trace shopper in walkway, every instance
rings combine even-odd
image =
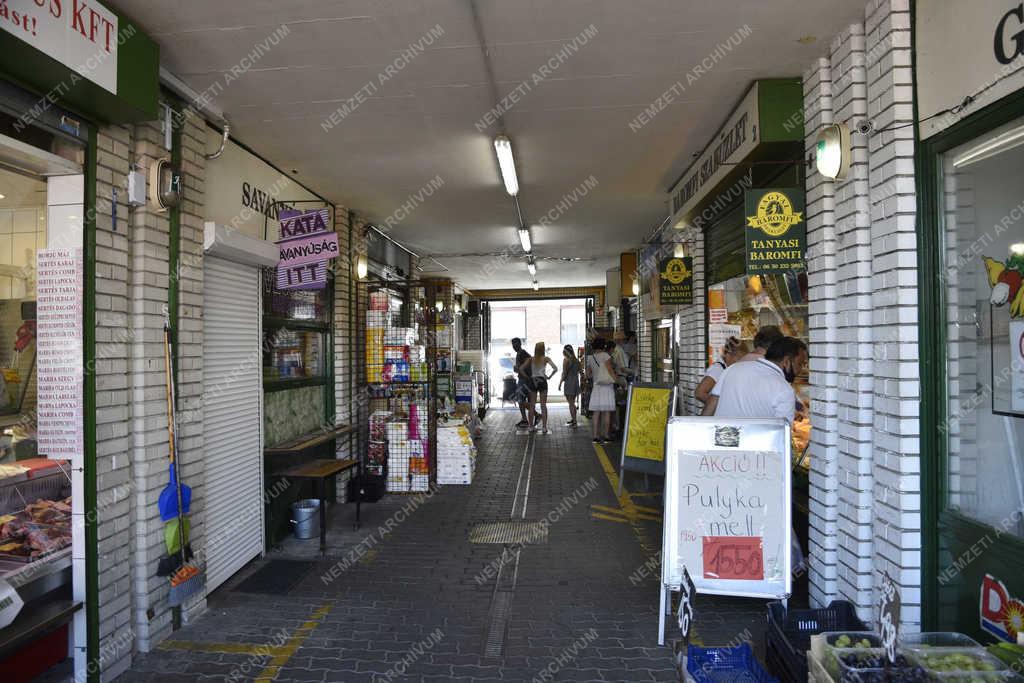
[[[559,369],[547,355],[544,342],[536,342],[534,356],[527,359],[519,370],[528,372],[530,377],[530,391],[529,395],[530,411],[530,428],[532,432],[538,428],[536,421],[537,408],[538,402],[540,407],[540,416],[542,423],[542,430],[544,434],[550,434],[548,427],[548,412],[547,405],[548,381]],[[547,372],[549,365],[552,370],[551,375]]]
[[[796,407],[796,395],[791,383],[805,369],[808,357],[806,343],[791,337],[782,337],[772,343],[763,358],[734,364],[723,371],[721,376],[712,389],[710,398],[705,404],[702,414],[724,417],[782,417],[792,423]]]
[[[729,337],[722,349],[720,358],[708,367],[701,381],[695,389],[695,397],[701,404],[706,404],[710,397],[712,389],[718,381],[725,369],[747,355],[746,345],[735,337]]]
[[[586,370],[588,376],[591,380],[593,387],[589,402],[589,408],[592,414],[593,443],[608,443],[610,439],[611,418],[616,408],[614,386],[616,381],[615,374],[610,355],[606,351],[606,341],[599,337],[592,342],[593,355],[589,357],[588,366]]]
[[[521,369],[524,363],[530,359],[530,355],[522,347],[522,340],[518,337],[511,340],[512,347],[516,355],[514,363],[517,378],[516,401],[521,414],[521,420],[516,426],[520,428],[528,427],[530,423],[527,416],[527,407],[529,403],[529,396],[532,380],[529,372]]]
[[[750,361],[764,358],[769,347],[777,340],[785,337],[780,328],[774,325],[767,325],[759,328],[753,339],[754,349],[739,360],[744,361]]]
[[[750,361],[736,363],[726,369],[714,387],[702,414],[720,417],[782,417],[792,424],[797,403],[792,381],[805,370],[808,358],[807,345],[797,338],[783,336],[773,342],[765,352],[765,357]],[[805,570],[804,555],[796,535],[791,533],[791,569],[797,577]]]
[[[577,409],[576,402],[580,392],[580,380],[581,366],[572,346],[568,344],[563,347],[563,362],[559,388],[563,393],[569,406],[570,419],[566,422],[566,426],[577,427]]]

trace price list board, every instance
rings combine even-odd
[[[667,428],[665,510],[663,545],[663,585],[675,588],[682,584],[685,571],[689,573],[698,593],[779,599],[789,596],[791,585],[791,554],[790,426],[785,420],[701,417],[677,417],[670,420]]]
[[[74,468],[82,465],[83,434],[83,358],[82,319],[83,263],[81,249],[40,249],[37,254],[37,394],[38,446],[40,454],[53,458],[65,458],[72,461]]]

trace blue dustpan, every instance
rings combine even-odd
[[[158,501],[158,507],[162,521],[168,521],[178,516],[175,467],[171,462],[169,469],[169,484],[161,491]],[[189,514],[192,491],[190,487],[183,484],[181,486],[182,514]]]

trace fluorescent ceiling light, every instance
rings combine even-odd
[[[507,193],[512,196],[516,196],[519,190],[519,186],[515,166],[511,143],[508,137],[501,135],[497,135],[494,140],[494,145],[498,160],[500,169]]]
[[[518,231],[520,241],[523,249],[526,253],[530,253],[532,250],[532,244],[529,230],[526,228],[520,228]]]
[[[539,291],[539,285],[537,281],[535,279],[532,284],[532,287],[534,291]]]
[[[527,264],[528,270],[531,276],[536,276],[537,268],[532,258]]]
[[[1014,128],[994,137],[988,139],[954,158],[953,163],[954,168],[961,168],[1005,152],[1024,144],[1024,125]]]

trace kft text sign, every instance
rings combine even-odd
[[[112,93],[117,94],[117,67],[118,19],[116,15],[95,0],[7,0],[0,3],[0,27],[21,40]]]

